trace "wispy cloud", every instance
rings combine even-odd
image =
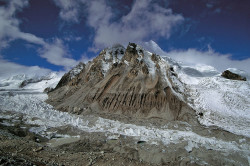
[[[65,41],[70,41],[68,42],[73,41],[78,41],[82,40],[82,37],[78,36],[76,37],[72,35],[69,35],[63,38]]]
[[[61,8],[61,10],[59,14],[59,15],[63,20],[71,22],[75,22],[75,23],[79,22],[79,18],[80,10],[79,6],[81,2],[81,0],[73,0],[75,1],[67,0],[54,0],[55,4]]]
[[[208,8],[212,8],[214,5],[210,3],[207,3],[206,6]]]
[[[79,62],[84,62],[86,64],[90,61],[91,61],[96,57],[90,57],[85,53],[84,52],[81,56],[81,60],[80,58]]]

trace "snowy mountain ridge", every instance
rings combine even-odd
[[[69,71],[70,79],[72,79],[76,77],[83,69],[84,67],[84,65],[81,61],[80,63]]]
[[[112,67],[112,65],[116,63],[120,63],[125,52],[125,48],[121,45],[120,44],[116,44],[111,47],[109,47],[101,51],[100,55],[103,57],[102,66],[102,70],[104,75],[106,74],[108,70]]]
[[[160,71],[162,77],[169,85],[173,92],[183,99],[183,94],[187,95],[186,101],[190,106],[196,110],[197,117],[200,123],[206,126],[217,126],[233,133],[243,135],[250,136],[250,118],[249,114],[250,102],[250,86],[249,81],[235,81],[226,79],[220,76],[221,73],[211,66],[200,64],[194,65],[192,66],[180,63],[168,57],[159,57],[159,69],[151,57],[154,54],[146,50],[142,47],[136,44],[136,51],[139,56],[135,58],[139,62],[144,61],[147,67],[149,74],[154,77],[155,73]],[[128,66],[133,61],[126,61],[125,48],[119,45],[118,47],[112,47],[105,49],[100,53],[101,67],[102,74],[105,76],[115,63],[119,63],[123,61]],[[245,72],[234,69],[229,69],[230,71],[247,76]],[[160,47],[154,43],[153,49]],[[168,68],[171,72],[165,72]],[[128,46],[132,48],[134,46]],[[169,78],[171,79],[171,84],[169,79]]]
[[[36,89],[42,92],[44,89],[48,87],[55,88],[56,85],[61,78],[62,77],[62,73],[56,72],[52,72],[45,75],[39,76],[41,75],[24,75],[26,74],[15,75],[8,78],[2,79],[0,84],[0,88],[1,90],[16,89]]]
[[[80,138],[80,135],[70,136],[57,133],[58,129],[64,129],[70,126],[78,132],[99,133],[105,133],[107,140],[118,140],[122,137],[132,137],[134,142],[133,146],[139,147],[141,141],[143,146],[149,144],[159,148],[159,153],[166,157],[164,148],[169,150],[174,149],[171,153],[177,153],[182,156],[189,155],[191,163],[202,165],[214,163],[209,156],[216,154],[216,162],[238,165],[249,165],[250,161],[249,141],[250,135],[250,80],[242,81],[226,79],[214,67],[206,65],[189,65],[178,62],[168,57],[162,57],[146,50],[140,46],[125,48],[119,45],[105,49],[93,61],[86,64],[81,63],[64,75],[60,73],[53,73],[40,77],[35,77],[24,75],[18,75],[0,81],[0,125],[13,127],[18,118],[26,124],[32,125],[29,131],[51,140],[61,141],[65,138],[70,139],[74,137]],[[63,96],[57,102],[64,105],[63,97],[70,104],[76,102],[83,103],[85,97],[95,104],[84,105],[83,110],[79,107],[71,107],[71,111],[62,111],[45,102],[52,98],[43,92],[46,87],[56,88],[52,91],[59,91]],[[111,119],[118,116],[120,112],[114,112],[119,109],[118,105],[123,106],[132,112],[133,117],[126,119],[124,115],[117,119]],[[104,109],[108,108],[111,116],[105,117],[100,116],[100,110],[95,111],[98,102],[102,104]],[[134,119],[141,118],[139,109],[155,112],[134,123]],[[240,74],[247,74],[235,69],[228,70]],[[161,110],[170,110],[167,115],[162,114]],[[28,82],[23,88],[19,87],[24,81]],[[119,80],[124,74],[128,74],[123,78],[120,85]],[[76,98],[69,97],[76,92]],[[164,116],[173,118],[162,120]],[[57,85],[65,78],[62,85]],[[140,107],[144,103],[146,108]],[[84,87],[89,81],[89,86]],[[186,116],[182,115],[192,112]],[[117,99],[116,103],[111,102]],[[111,92],[104,96],[106,92]],[[180,154],[176,149],[180,149]],[[101,89],[101,93],[97,93]],[[133,101],[128,103],[125,101]]]
[[[232,72],[244,76],[249,80],[246,81],[230,80],[222,77],[220,72],[217,71],[214,67],[200,64],[193,66],[189,66],[175,63],[171,62],[175,67],[179,79],[186,85],[188,98],[187,102],[196,110],[198,119],[200,123],[206,126],[217,126],[236,134],[250,136],[250,83],[248,75],[246,72],[236,69],[232,68],[226,69]]]
[[[162,77],[169,81],[167,75],[171,77],[172,82],[168,85],[175,85],[181,93],[186,93],[187,97],[186,101],[190,106],[196,110],[197,117],[200,123],[206,126],[217,126],[233,133],[250,137],[250,113],[250,83],[246,72],[231,68],[229,70],[247,77],[247,81],[239,81],[224,79],[217,70],[211,66],[203,65],[199,64],[194,66],[189,66],[178,62],[168,57],[162,57],[159,64],[161,71],[166,71],[166,68],[171,68],[175,74],[161,73]],[[33,83],[27,84],[23,89],[38,89],[42,92],[47,87],[55,87],[61,77],[56,73],[50,73],[49,75],[40,77],[34,77],[32,78],[25,75],[21,75],[13,76],[8,79],[1,80],[1,89],[18,89],[18,86],[25,80],[34,80]],[[113,64],[121,62],[123,60],[127,64],[131,63],[124,59],[125,48],[119,44],[103,50],[99,55],[103,57],[102,64],[102,71],[103,75],[107,74],[110,69],[112,68]],[[136,59],[139,61],[144,60],[147,66],[149,72],[152,76],[158,70],[150,57],[153,55],[137,44],[136,49],[139,55]],[[84,69],[83,64],[80,64],[70,71],[71,74],[70,79],[72,79]],[[154,48],[158,47],[154,42]]]

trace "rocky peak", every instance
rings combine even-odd
[[[156,72],[158,72],[165,73],[165,69],[161,72],[160,63],[165,60],[163,59],[158,55],[152,53],[146,50],[140,46],[134,43],[129,43],[129,44],[126,49],[122,46],[118,44],[111,47],[105,49],[101,51],[99,55],[90,63],[90,74],[88,75],[93,75],[94,78],[98,75],[102,80],[108,72],[112,72],[114,70],[118,67],[125,66],[128,71],[129,68],[131,75],[137,76],[141,74],[140,73],[152,76],[154,76]]]
[[[134,43],[129,43],[129,45],[127,46],[125,54],[123,58],[123,61],[131,62],[132,60],[138,58],[139,55],[136,49],[137,45]]]
[[[116,44],[111,47],[106,48],[100,52],[99,56],[97,58],[104,60],[106,62],[116,62],[120,61],[124,54],[125,50],[125,49],[122,45],[118,44]]]
[[[121,60],[124,55],[125,51],[125,49],[122,45],[118,44],[116,44],[111,47],[106,48],[100,52],[100,54],[94,59],[92,64],[90,65],[93,66],[91,70],[95,69],[95,70],[99,71],[99,75],[101,75],[105,76],[107,72],[108,72],[111,67],[112,69],[112,65],[116,63],[121,63]]]
[[[65,84],[66,75],[58,84],[58,89],[49,93],[50,97],[48,101],[58,109],[68,111],[73,111],[76,106],[79,114],[84,107],[97,105],[99,106],[94,108],[102,111],[115,112],[119,112],[123,114],[132,115],[136,113],[140,116],[153,116],[160,117],[162,116],[167,119],[178,119],[184,103],[182,93],[184,86],[178,79],[178,77],[174,70],[171,70],[170,66],[163,58],[144,49],[140,46],[134,43],[129,43],[126,49],[120,45],[117,45],[103,50],[93,61],[89,62],[75,79],[69,83]]]

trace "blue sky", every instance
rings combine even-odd
[[[229,67],[235,67],[249,72],[250,66],[250,0],[164,0],[160,1],[152,0],[130,0],[126,1],[108,0],[23,0],[0,0],[0,76],[24,72],[34,72],[63,71],[68,70],[81,61],[86,62],[98,54],[98,52],[106,47],[119,42],[125,46],[130,42],[135,42],[139,43],[148,42],[154,40],[165,53],[175,59],[186,62],[193,63],[204,63],[210,65],[214,65],[218,70],[223,70]]]

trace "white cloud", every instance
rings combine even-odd
[[[180,23],[184,20],[183,16],[179,14],[174,14],[171,9],[167,9],[162,7],[154,1],[150,0],[136,0],[133,5],[129,13],[125,14],[120,18],[116,18],[115,12],[113,10],[105,1],[101,0],[93,0],[89,1],[83,0],[76,0],[71,5],[70,0],[54,0],[56,5],[61,8],[60,16],[63,20],[72,22],[75,18],[79,18],[80,10],[86,12],[87,18],[87,24],[95,30],[95,34],[93,40],[94,48],[91,49],[94,50],[109,46],[115,43],[120,43],[126,45],[130,42],[144,41],[153,36],[153,38],[163,37],[168,38],[171,34],[172,28]],[[62,14],[61,13],[68,13],[66,12],[75,13],[68,17]],[[73,11],[78,10],[78,13]]]
[[[142,45],[151,51],[162,56],[168,56],[174,59],[174,60],[182,62],[188,64],[204,64],[209,65],[214,67],[221,72],[229,68],[235,68],[249,72],[250,70],[250,58],[243,60],[233,60],[231,54],[221,54],[217,52],[215,52],[210,46],[207,51],[200,51],[196,49],[179,50],[175,50],[168,52],[163,51],[155,42],[151,41],[150,42],[142,43]]]
[[[41,45],[45,45],[46,43],[43,38],[41,38],[29,33],[20,32],[17,34],[17,38],[18,36],[19,38],[31,43]]]
[[[55,39],[54,43],[50,44],[46,44],[43,48],[38,51],[40,56],[43,58],[45,58],[49,63],[60,66],[64,66],[66,70],[67,69],[70,68],[76,65],[77,65],[78,61],[75,60],[71,58],[69,54],[67,53],[67,49],[63,44],[62,40],[58,39]]]
[[[93,27],[96,31],[94,41],[95,47],[101,47],[111,45],[115,43],[120,43],[125,45],[129,42],[133,42],[144,41],[150,37],[156,38],[161,37],[169,38],[172,28],[176,25],[182,22],[184,19],[181,15],[173,14],[172,10],[163,8],[156,3],[154,3],[150,0],[136,0],[130,12],[126,15],[116,21],[112,21],[113,14],[108,6],[102,2],[96,1],[92,1],[91,6],[89,9],[89,20],[88,18],[89,25]],[[99,12],[96,16],[97,9],[100,7],[103,9],[98,11]]]
[[[66,69],[73,66],[78,63],[73,59],[71,59],[67,52],[67,50],[64,46],[61,40],[57,39],[52,44],[47,42],[42,38],[36,36],[36,35],[29,33],[22,32],[19,27],[21,21],[16,18],[16,14],[17,12],[22,10],[23,8],[28,6],[29,2],[28,0],[11,0],[9,1],[8,1],[6,6],[0,7],[0,41],[1,45],[0,46],[0,50],[9,46],[10,46],[10,42],[17,39],[21,39],[29,43],[36,44],[42,47],[44,49],[40,49],[40,55],[41,57],[46,59],[49,63],[60,66],[64,66]],[[72,3],[67,4],[63,4],[63,0],[61,0],[62,4],[67,5],[71,4]],[[80,38],[76,38],[76,40],[80,40]],[[17,65],[12,66],[15,68]]]
[[[13,0],[9,1],[7,6],[3,7],[0,7],[0,42],[3,43],[3,46],[0,46],[2,48],[6,47],[8,46],[10,41],[17,39],[22,39],[28,42],[41,45],[45,44],[44,40],[34,35],[29,33],[25,33],[20,31],[19,26],[20,22],[15,16],[17,12],[22,10],[24,7],[28,6],[28,0],[22,0],[24,1],[16,0]]]
[[[15,63],[5,60],[0,57],[0,78],[6,78],[15,75],[21,74],[25,74],[29,76],[33,76],[39,74],[41,76],[49,73],[51,70],[44,68],[43,68],[36,66],[26,66]]]
[[[182,61],[186,63],[199,64],[206,64],[212,66],[213,66],[220,71],[223,71],[227,69],[228,68],[236,68],[247,71],[250,71],[250,58],[243,60],[233,60],[231,59],[232,55],[230,54],[222,54],[218,53],[213,50],[203,51],[199,51],[195,49],[190,49],[186,50],[179,50],[168,52],[167,55],[179,61]]]

